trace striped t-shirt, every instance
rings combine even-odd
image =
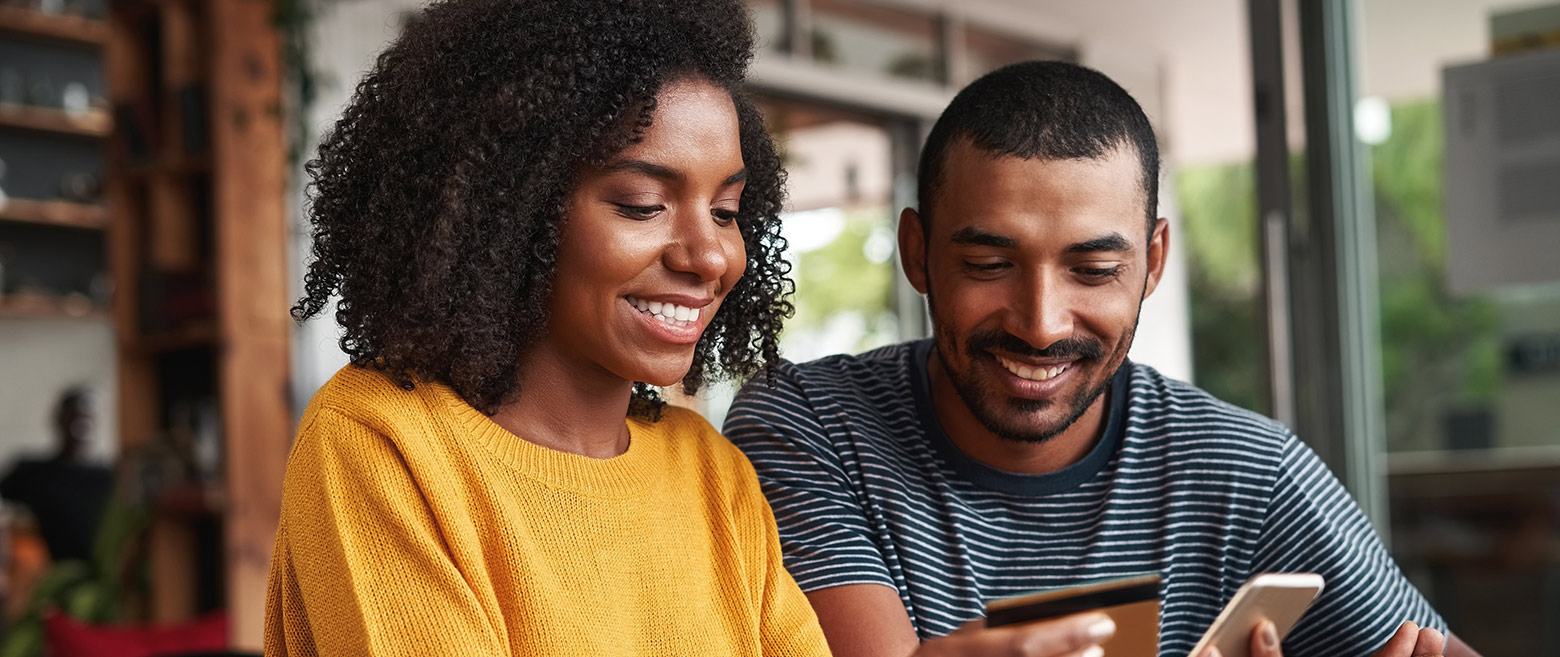
[[[993,469],[963,454],[942,431],[931,405],[926,367],[933,342],[925,340],[801,364],[782,363],[771,385],[758,379],[739,394],[723,430],[752,459],[777,518],[787,567],[805,591],[866,582],[896,588],[920,638],[936,638],[983,614],[983,605],[994,599],[1097,579],[1151,572],[1162,574],[1159,653],[1164,657],[1185,657],[1241,583],[1262,572],[1315,572],[1327,579],[1323,594],[1283,644],[1286,657],[1366,656],[1380,647],[1404,619],[1445,631],[1444,622],[1401,573],[1352,499],[1313,452],[1275,421],[1234,407],[1145,366],[1128,363],[1117,372],[1109,388],[1109,420],[1100,442],[1080,462],[1052,474],[1022,475]]]

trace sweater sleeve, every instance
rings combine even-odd
[[[827,657],[829,650],[816,615],[805,595],[785,567],[775,518],[761,491],[755,472],[745,459],[737,456],[742,465],[741,495],[738,502],[745,510],[739,515],[749,522],[748,533],[757,539],[750,544],[756,562],[763,564],[763,580],[760,625],[760,638],[763,654],[768,657],[797,657],[810,656]]]
[[[450,555],[434,517],[403,455],[389,438],[328,408],[316,408],[306,417],[289,460],[284,487],[282,513],[272,565],[266,624],[266,655],[448,655],[481,656],[509,655],[508,643]]]

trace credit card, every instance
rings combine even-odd
[[[1158,608],[1161,579],[1159,574],[1150,574],[1090,582],[1076,586],[1046,590],[994,601],[987,605],[986,626],[993,627],[1038,621],[1091,611],[1101,611],[1110,616],[1117,626],[1116,636],[1101,645],[1111,657],[1155,657],[1157,653]]]

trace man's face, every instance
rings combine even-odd
[[[907,276],[919,291],[928,295],[939,357],[951,382],[973,415],[990,431],[1007,440],[1042,442],[1070,427],[1099,397],[1130,349],[1142,300],[1153,290],[1163,269],[1168,224],[1162,219],[1145,242],[1145,199],[1138,156],[1127,146],[1099,159],[1046,161],[989,155],[963,140],[949,146],[941,184],[926,218],[906,209],[899,231]],[[921,220],[931,222],[923,238]]]

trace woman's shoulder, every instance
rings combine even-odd
[[[384,372],[349,364],[341,369],[314,394],[300,421],[298,435],[300,443],[321,439],[338,443],[356,436],[361,440],[388,441],[405,450],[407,441],[418,442],[417,437],[440,432],[440,426],[459,426],[454,405],[444,398],[454,393],[437,384],[418,382],[415,386],[403,387]]]
[[[688,408],[667,405],[663,410],[660,418],[656,421],[634,420],[646,435],[654,436],[676,460],[697,461],[703,467],[725,476],[743,477],[752,476],[752,469],[745,456],[702,415]]]
[[[385,372],[350,364],[343,367],[315,392],[305,413],[305,417],[321,412],[329,412],[366,424],[374,424],[404,416],[424,416],[437,409],[438,385],[420,382],[412,386],[402,387]]]

